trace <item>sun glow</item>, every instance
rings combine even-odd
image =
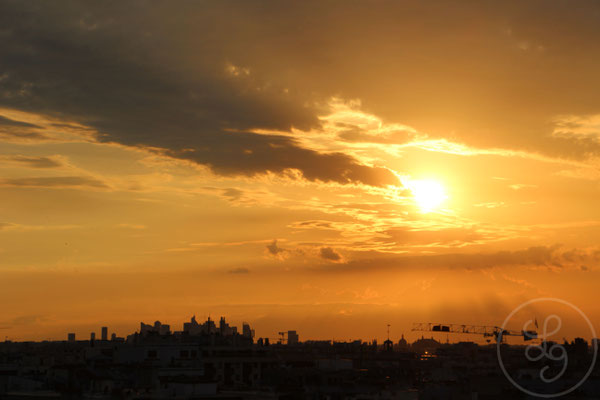
[[[430,212],[440,207],[441,205],[447,198],[444,188],[439,182],[432,180],[414,180],[407,183],[413,195],[415,201],[423,213],[424,212]]]

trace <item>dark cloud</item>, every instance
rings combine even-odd
[[[318,127],[317,109],[311,95],[288,89],[287,81],[255,67],[240,75],[233,63],[244,61],[224,42],[236,42],[244,36],[241,32],[226,33],[223,24],[229,25],[229,8],[203,2],[172,7],[155,3],[151,7],[144,2],[120,3],[67,2],[58,7],[51,7],[42,2],[26,4],[7,1],[0,3],[1,40],[6,44],[0,50],[0,105],[63,117],[91,126],[100,132],[99,140],[137,146],[148,146],[164,149],[167,154],[206,165],[218,174],[251,176],[268,172],[283,173],[289,170],[299,170],[306,180],[375,185],[399,184],[396,176],[386,169],[364,165],[348,155],[337,153],[323,153],[302,147],[294,138],[276,135],[259,135],[249,131],[255,128],[290,131],[292,127],[307,129]]]
[[[330,247],[322,247],[320,250],[320,255],[323,259],[331,261],[340,261],[342,257],[341,256],[340,254]]]
[[[108,188],[106,184],[99,180],[94,178],[77,176],[63,176],[59,177],[40,177],[18,178],[12,178],[0,179],[0,187],[4,186],[7,187],[34,187],[57,188],[73,188],[77,187],[100,188]]]
[[[62,163],[61,163],[55,159],[48,157],[41,157],[18,155],[12,156],[6,156],[4,157],[0,156],[0,161],[5,160],[16,163],[26,166],[34,168],[53,168],[62,166]]]
[[[267,250],[270,254],[275,256],[279,256],[283,253],[284,253],[288,250],[279,247],[277,243],[277,241],[275,238],[270,244],[266,246]]]
[[[290,136],[250,134],[253,129],[282,130],[317,128],[328,98],[362,99],[362,108],[388,121],[404,123],[436,137],[448,136],[471,145],[516,148],[575,158],[600,152],[600,143],[589,138],[551,136],[556,115],[588,115],[600,112],[597,44],[600,39],[600,3],[589,0],[574,3],[562,0],[459,3],[441,0],[432,4],[410,1],[380,1],[376,8],[367,2],[327,1],[281,2],[271,1],[198,1],[177,4],[139,1],[117,2],[63,1],[59,5],[41,1],[23,2],[3,0],[0,5],[0,105],[70,119],[99,130],[99,140],[166,149],[168,154],[210,166],[217,174],[251,175],[297,169],[309,180],[376,185],[397,183],[396,177],[387,170],[366,165],[341,153],[324,153],[305,148]],[[404,142],[404,131],[380,140],[351,129],[340,136],[347,141]]]
[[[0,127],[3,126],[15,127],[32,128],[39,128],[39,127],[33,124],[28,123],[20,121],[13,120],[0,115]]]

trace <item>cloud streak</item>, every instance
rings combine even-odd
[[[0,156],[0,166],[4,162],[19,166],[42,169],[49,168],[54,168],[63,166],[63,163],[56,159],[56,157],[40,157],[36,156],[14,155],[8,156]]]
[[[16,178],[10,178],[0,179],[0,187],[9,187],[26,188],[30,187],[45,188],[72,188],[83,187],[99,189],[107,189],[108,187],[105,183],[95,178],[78,176],[60,176],[56,177],[38,177]]]
[[[563,251],[559,245],[551,246],[534,246],[522,250],[508,251],[500,251],[492,253],[459,253],[428,255],[409,255],[403,256],[379,257],[371,259],[357,259],[326,267],[322,271],[354,271],[359,272],[380,270],[399,269],[415,270],[421,268],[437,268],[471,270],[518,266],[535,267],[561,268],[571,267],[580,268],[582,264],[588,267],[587,263],[596,264],[600,261],[600,253],[596,250],[585,251],[575,249]]]

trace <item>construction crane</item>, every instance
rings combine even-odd
[[[486,338],[493,337],[498,342],[502,342],[506,336],[522,336],[524,341],[527,341],[535,339],[539,336],[536,331],[518,331],[503,329],[500,327],[492,326],[457,324],[425,323],[413,323],[412,331],[432,332],[451,333],[468,334],[481,335]]]
[[[280,336],[281,337],[279,341],[281,344],[285,344],[285,339],[286,341],[285,337],[287,334],[287,332],[278,332],[278,333]]]

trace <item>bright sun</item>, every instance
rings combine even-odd
[[[412,180],[408,185],[412,193],[417,204],[422,212],[431,212],[440,206],[447,198],[444,188],[439,182],[431,180]]]

